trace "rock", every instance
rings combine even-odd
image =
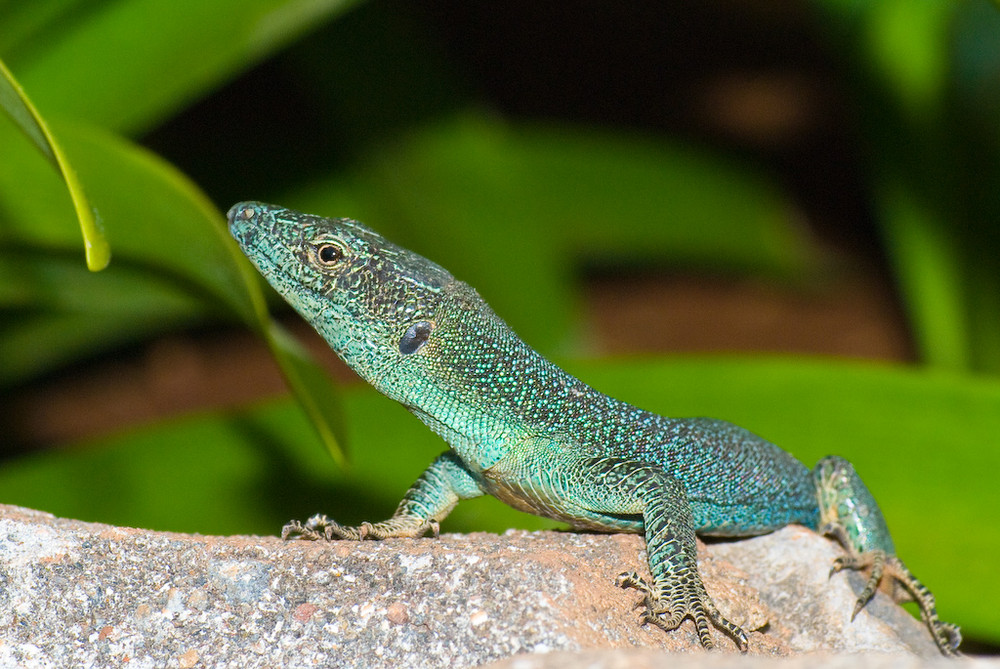
[[[689,621],[672,633],[637,624],[636,593],[615,588],[614,576],[625,569],[645,573],[643,542],[639,536],[510,531],[501,537],[483,533],[375,542],[283,542],[275,537],[211,537],[136,530],[55,518],[40,512],[0,505],[0,666],[285,666],[402,667],[475,666],[525,653],[634,648],[694,651],[699,657],[718,659],[736,652],[734,644],[718,630],[713,635],[723,653],[704,654]],[[748,631],[751,655],[787,655],[805,651],[910,653],[934,658],[938,654],[924,626],[881,594],[851,623],[850,612],[863,580],[856,574],[827,575],[838,548],[804,528],[790,527],[765,537],[699,546],[700,570],[720,610]]]

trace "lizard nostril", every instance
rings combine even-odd
[[[258,217],[258,212],[256,207],[251,203],[240,202],[231,207],[227,213],[227,217],[229,228],[234,231],[241,224],[245,222],[250,221]]]

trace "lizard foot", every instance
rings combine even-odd
[[[417,521],[407,516],[397,516],[385,521],[377,523],[364,522],[358,526],[344,526],[320,513],[309,518],[304,524],[295,520],[289,522],[282,528],[281,537],[285,540],[332,540],[341,539],[358,541],[368,539],[381,539],[393,537],[411,537],[420,536],[430,531],[435,538],[439,533],[439,523],[434,520]]]
[[[710,633],[710,623],[723,630],[734,640],[741,651],[746,652],[748,648],[748,641],[745,633],[740,627],[723,617],[700,585],[692,582],[685,582],[672,589],[675,591],[665,595],[663,587],[655,584],[651,586],[644,579],[634,572],[624,572],[616,578],[616,585],[623,588],[632,588],[640,591],[644,596],[634,608],[646,608],[639,617],[642,624],[652,623],[666,631],[675,630],[685,618],[692,618],[701,644],[706,649],[716,648]]]
[[[958,626],[940,620],[936,611],[935,597],[908,569],[898,557],[886,554],[883,550],[872,550],[864,552],[838,557],[831,568],[830,575],[846,569],[862,571],[870,569],[870,574],[864,589],[858,598],[851,617],[852,621],[874,595],[880,584],[886,578],[893,579],[892,595],[898,601],[910,599],[917,602],[922,619],[930,631],[935,642],[942,653],[947,656],[959,656],[958,648],[961,642],[961,634]],[[897,585],[902,587],[902,592],[897,591]]]

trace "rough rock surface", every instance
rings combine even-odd
[[[671,633],[637,624],[636,593],[615,588],[613,579],[622,569],[645,573],[643,543],[637,535],[593,535],[555,532],[453,535],[430,539],[353,543],[283,542],[274,537],[212,537],[144,531],[61,519],[40,512],[0,505],[0,666],[86,666],[173,667],[218,666],[458,667],[480,665],[521,654],[631,647],[702,652],[690,622]],[[787,655],[807,651],[908,653],[933,658],[937,653],[924,626],[880,594],[851,624],[850,611],[862,581],[856,573],[826,577],[837,547],[803,528],[791,527],[767,536],[699,547],[700,568],[718,608],[749,632],[750,655]],[[716,630],[714,638],[724,653],[736,653],[733,643]]]

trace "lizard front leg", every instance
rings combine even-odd
[[[340,539],[357,540],[397,537],[418,537],[430,532],[437,537],[440,523],[460,500],[474,498],[484,494],[479,484],[454,453],[448,451],[437,458],[407,491],[392,517],[384,521],[373,523],[365,522],[358,526],[344,526],[320,514],[311,517],[304,524],[298,521],[291,521],[283,527],[281,534],[283,539],[328,540]]]
[[[907,568],[895,554],[895,549],[884,518],[872,495],[849,462],[839,456],[829,456],[819,461],[812,471],[820,509],[820,531],[838,540],[849,554],[836,559],[831,570],[831,575],[844,569],[870,570],[869,578],[855,605],[852,615],[852,620],[874,595],[885,579],[889,579],[887,587],[896,601],[912,600],[917,602],[921,615],[940,651],[947,656],[957,655],[962,636],[958,627],[940,620],[937,613],[934,596]]]
[[[620,587],[638,589],[644,596],[637,606],[644,607],[641,619],[668,631],[675,629],[686,619],[692,619],[703,647],[712,649],[715,645],[709,630],[713,624],[734,639],[741,651],[746,651],[748,646],[746,634],[740,627],[722,616],[706,591],[698,571],[693,513],[682,484],[659,467],[616,458],[604,458],[588,462],[586,468],[598,483],[589,489],[608,491],[608,496],[595,505],[594,511],[617,515],[633,513],[641,515],[652,582],[647,582],[636,573],[624,572],[615,581]]]

